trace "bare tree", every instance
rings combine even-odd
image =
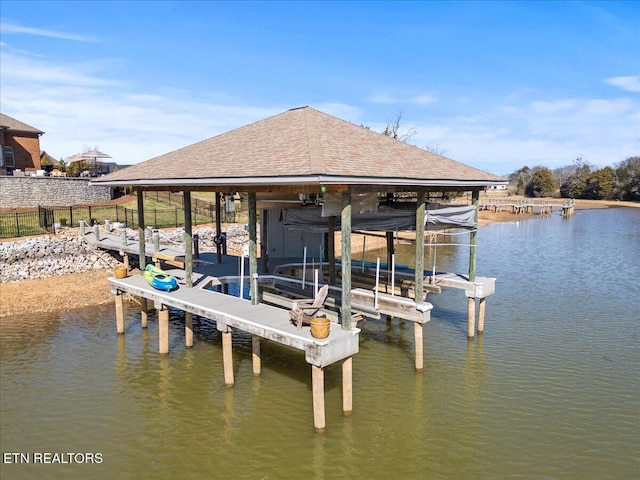
[[[411,138],[417,134],[417,130],[414,128],[410,128],[405,134],[400,134],[400,129],[402,114],[402,112],[398,112],[387,124],[384,129],[381,133],[386,136],[396,139],[404,143],[408,143]]]
[[[442,147],[437,142],[435,143],[429,144],[424,147],[424,151],[425,150],[429,152],[440,156],[444,156],[447,152],[447,150]]]

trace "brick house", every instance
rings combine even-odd
[[[6,174],[11,175],[16,170],[20,170],[24,172],[32,172],[41,169],[40,156],[41,155],[39,138],[44,132],[37,129],[29,125],[4,114],[0,113],[0,174]]]

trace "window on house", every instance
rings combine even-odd
[[[4,146],[4,165],[2,166],[11,167],[15,167],[14,154],[13,147],[8,146]]]

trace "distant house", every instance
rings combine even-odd
[[[41,170],[40,155],[41,154],[39,138],[44,132],[0,112],[0,174],[5,174],[12,175],[15,170],[20,170],[24,172],[33,172]]]
[[[60,163],[61,162],[49,154],[45,151],[41,151],[40,154],[40,160],[41,166],[46,165],[56,165]]]

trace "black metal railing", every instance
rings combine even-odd
[[[18,212],[0,213],[0,238],[19,237],[54,232],[56,227],[78,227],[80,220],[84,220],[89,226],[98,223],[103,224],[106,219],[124,224],[127,228],[138,229],[138,210],[117,205],[105,206],[79,206],[46,208],[42,207],[26,212]],[[166,228],[184,226],[184,211],[182,206],[177,206],[177,194],[170,194],[174,205],[167,208],[145,209],[143,227]],[[195,226],[215,222],[215,204],[204,201],[197,201],[192,203],[192,221]],[[236,212],[227,212],[223,211],[221,217],[222,223],[234,223],[238,220]]]

